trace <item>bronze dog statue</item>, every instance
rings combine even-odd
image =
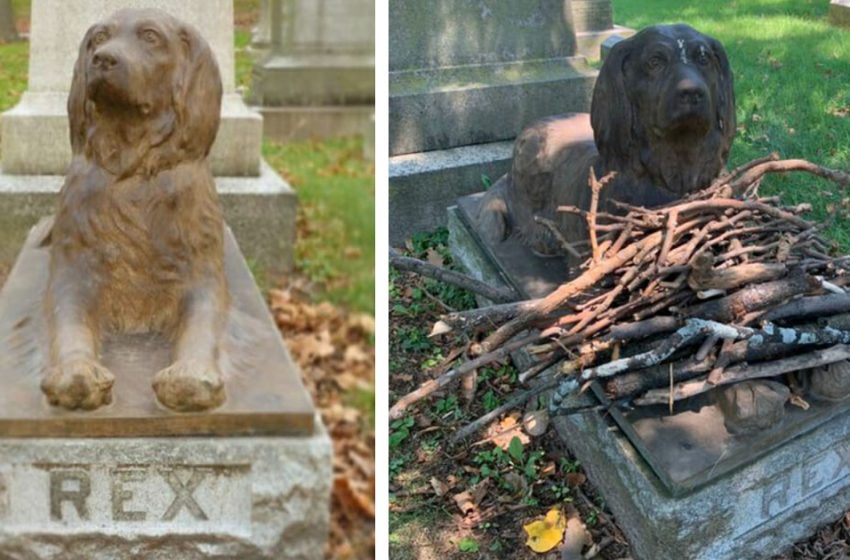
[[[733,77],[725,51],[720,43],[686,25],[652,26],[615,45],[605,60],[595,86],[590,114],[567,114],[542,119],[524,130],[515,141],[512,170],[495,184],[483,198],[477,217],[481,231],[490,242],[498,243],[511,234],[519,235],[524,243],[536,253],[544,256],[564,254],[562,247],[546,227],[535,222],[535,215],[555,222],[565,238],[571,242],[587,238],[586,222],[577,215],[556,212],[557,206],[566,205],[589,209],[591,194],[587,181],[591,166],[599,178],[616,171],[616,177],[602,190],[599,209],[617,213],[610,200],[648,207],[663,204],[706,186],[724,169],[736,129]]]
[[[158,10],[123,10],[88,30],[79,49],[68,105],[73,156],[60,196],[59,209],[50,236],[50,267],[46,306],[52,361],[41,387],[51,404],[71,409],[94,409],[110,402],[114,376],[97,361],[103,336],[110,333],[163,333],[175,343],[171,366],[156,374],[152,384],[160,403],[176,411],[196,411],[220,406],[226,395],[217,359],[219,342],[229,302],[223,267],[224,223],[207,157],[218,131],[222,89],[218,67],[210,47],[196,29]]]

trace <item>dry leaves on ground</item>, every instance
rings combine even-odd
[[[374,347],[369,341],[374,335],[374,319],[367,315],[350,313],[329,303],[311,303],[307,285],[292,280],[287,288],[269,291],[271,311],[293,357],[301,368],[304,382],[311,394],[333,439],[334,451],[334,475],[331,536],[327,557],[337,559],[374,558],[375,474],[374,457],[375,441],[372,421],[356,403],[352,395],[368,395],[374,392]]]

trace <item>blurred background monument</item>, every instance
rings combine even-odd
[[[252,45],[259,56],[253,72],[253,81],[250,100],[264,116],[266,136],[280,141],[362,134],[374,127],[371,117],[374,111],[374,73],[375,0],[262,0],[260,17]]]

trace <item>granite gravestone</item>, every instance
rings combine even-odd
[[[0,42],[5,42],[12,41],[17,39],[17,29],[16,31],[14,12],[11,0],[0,0]]]
[[[613,32],[627,37],[631,31],[611,26],[611,0],[547,0],[539,2],[512,0],[473,2],[462,0],[436,0],[425,4],[416,0],[394,0],[389,7],[389,45],[390,243],[399,244],[411,234],[445,224],[445,208],[459,196],[479,191],[488,178],[494,180],[509,169],[512,141],[527,123],[554,113],[587,110],[596,73],[586,62],[599,57],[597,45]]]
[[[363,134],[364,128],[374,127],[371,118],[374,108],[374,20],[375,0],[269,0],[261,4],[261,15],[253,47],[263,53],[254,66],[251,99],[265,118],[265,136],[285,141],[289,140]]]
[[[55,211],[55,200],[71,157],[66,102],[79,40],[91,24],[122,8],[159,8],[190,23],[205,33],[221,70],[223,89],[220,130],[210,156],[210,161],[228,221],[251,261],[261,270],[271,272],[288,271],[292,265],[297,200],[294,191],[261,157],[263,122],[261,115],[246,106],[236,88],[234,64],[233,0],[33,0],[32,7],[28,88],[17,105],[0,116],[0,139],[2,146],[0,165],[0,210],[6,218],[0,227],[0,264],[11,265],[28,230],[43,216]]]
[[[123,10],[93,25],[82,40],[69,99],[73,161],[60,194],[59,212],[33,228],[0,295],[0,491],[0,557],[113,559],[120,558],[323,558],[328,529],[331,470],[331,445],[234,239],[222,219],[207,158],[219,124],[222,83],[212,51],[197,29],[158,10]]]

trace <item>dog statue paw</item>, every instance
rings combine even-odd
[[[220,373],[214,363],[208,363],[198,360],[183,360],[175,363],[156,374],[153,381],[153,388],[160,403],[173,410],[181,412],[195,412],[215,408],[221,405],[225,399],[225,393],[223,381]]]
[[[790,398],[790,389],[785,385],[776,381],[762,380],[749,380],[718,389],[718,405],[723,413],[726,427],[731,434],[744,434],[757,432],[774,426],[783,419],[785,412],[785,404]]]
[[[850,362],[845,360],[834,363],[812,369],[809,374],[808,387],[810,393],[815,397],[823,400],[832,401],[842,400],[850,396]]]
[[[75,358],[64,362],[52,368],[41,384],[42,389],[51,405],[63,407],[72,410],[80,409],[85,410],[93,410],[110,403],[112,399],[113,374],[95,360],[90,358]]]

